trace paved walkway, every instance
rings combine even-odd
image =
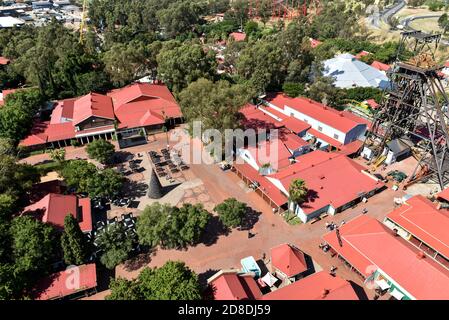
[[[369,199],[367,203],[359,205],[335,216],[329,216],[314,224],[304,224],[293,226],[288,225],[281,216],[273,213],[270,206],[260,197],[256,193],[245,186],[235,173],[229,171],[224,172],[215,164],[194,164],[183,174],[186,181],[159,201],[179,206],[183,203],[203,203],[210,212],[216,204],[228,198],[233,197],[248,204],[254,211],[253,220],[254,225],[251,231],[255,236],[249,240],[247,231],[240,231],[234,230],[227,235],[208,234],[205,242],[184,250],[157,250],[150,256],[142,256],[116,268],[116,277],[135,278],[144,266],[154,267],[163,265],[167,260],[179,260],[183,261],[204,279],[220,269],[240,268],[240,259],[251,255],[260,260],[264,253],[269,260],[270,249],[282,243],[290,243],[295,245],[313,258],[314,262],[324,270],[330,270],[331,266],[338,266],[337,275],[345,279],[353,281],[363,287],[363,281],[356,274],[345,267],[342,262],[319,249],[318,245],[322,242],[321,238],[326,233],[325,222],[333,222],[340,224],[343,220],[347,222],[361,213],[364,208],[368,210],[367,214],[381,221],[394,207],[393,198],[403,196],[403,191],[394,191],[389,188]],[[125,151],[135,154],[161,149],[166,146],[165,134],[158,136],[156,140],[146,145],[130,148]],[[86,157],[84,148],[67,148],[67,158]],[[38,155],[22,160],[31,163],[37,163],[47,160],[48,155]],[[139,210],[152,202],[147,197],[142,197]],[[143,174],[143,180],[148,180],[149,171],[148,167]],[[373,291],[366,291],[369,297],[373,296]],[[101,299],[102,294],[96,296]]]

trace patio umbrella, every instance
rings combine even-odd
[[[262,281],[268,285],[268,286],[273,287],[279,279],[274,276],[270,273],[267,273],[263,278],[262,276]]]

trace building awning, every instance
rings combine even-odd
[[[400,292],[400,291],[395,288],[390,292],[391,295],[398,300],[402,300],[404,296],[405,295]]]
[[[379,286],[381,290],[386,290],[390,288],[390,286],[387,281],[384,280],[384,279],[380,279],[382,280],[378,280],[374,282]]]

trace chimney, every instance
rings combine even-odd
[[[426,256],[424,252],[420,251],[417,253],[417,257],[420,261],[421,260],[425,258],[426,258]]]
[[[321,296],[323,299],[327,297],[326,296],[331,292],[327,289],[323,289]]]

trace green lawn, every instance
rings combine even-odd
[[[302,221],[299,219],[300,218],[293,213],[288,211],[284,213],[284,218],[287,223],[291,225],[297,225],[302,224]]]

